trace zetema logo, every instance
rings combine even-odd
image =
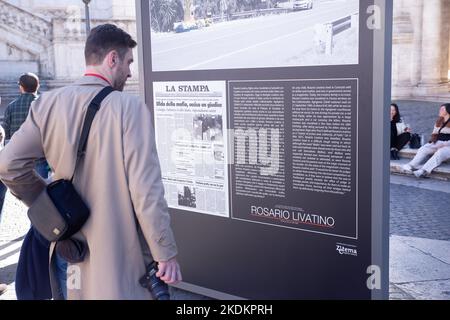
[[[336,251],[341,255],[346,255],[357,256],[357,248],[356,246],[339,243],[337,243],[336,246]]]

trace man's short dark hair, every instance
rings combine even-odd
[[[110,24],[103,24],[92,29],[87,39],[85,49],[85,59],[87,65],[99,65],[110,51],[115,50],[118,52],[120,59],[123,59],[129,48],[133,49],[137,44],[128,33],[114,25]]]
[[[39,80],[38,76],[32,73],[26,73],[21,76],[19,80],[19,85],[23,88],[25,92],[30,93],[34,93],[37,91],[39,84]]]

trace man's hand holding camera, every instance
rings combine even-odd
[[[166,283],[171,285],[179,283],[182,279],[180,268],[180,267],[175,257],[173,258],[172,258],[167,261],[162,261],[158,262],[158,271],[156,274],[157,278],[158,277]]]

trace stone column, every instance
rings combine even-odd
[[[449,65],[449,70],[450,68],[450,35],[449,36],[449,55],[448,59],[449,59],[448,61]],[[450,70],[449,71],[449,77],[450,75]],[[450,81],[450,76],[449,79]]]
[[[448,70],[442,70],[442,45],[448,42],[448,31],[445,39],[443,39],[443,34],[447,28],[443,28],[443,23],[448,24],[444,19],[443,10],[443,0],[427,0],[423,2],[423,22],[422,45],[422,66],[421,79],[418,94],[421,95],[430,95],[442,93],[448,91],[447,87],[448,79],[446,74]]]
[[[54,80],[71,80],[78,79],[84,70],[85,69],[84,48],[86,37],[84,30],[81,28],[68,29],[72,22],[66,20],[65,15],[65,10],[61,10],[59,17],[56,17],[52,20],[53,28],[54,76]]]
[[[392,95],[394,99],[406,98],[411,97],[412,93],[411,76],[412,54],[413,30],[411,22],[411,16],[409,10],[409,6],[406,5],[403,0],[395,0],[394,5],[393,34],[392,73]]]
[[[450,37],[450,23],[449,25],[450,17],[450,0],[442,0],[442,13],[443,21],[441,29],[441,40],[442,38],[441,47],[441,78],[445,80],[443,81],[449,83],[449,64],[450,54],[449,47],[450,41],[449,43]]]
[[[121,0],[112,0],[112,18],[117,19],[135,19],[136,17],[135,5],[135,1],[131,0],[125,0],[127,1]]]
[[[422,44],[423,14],[423,4],[424,0],[416,0],[411,2],[411,19],[413,31],[412,55],[412,59],[411,82],[412,86],[417,86],[421,80],[422,64]]]

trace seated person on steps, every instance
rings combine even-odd
[[[442,163],[450,159],[450,102],[441,106],[439,113],[439,117],[436,122],[430,142],[421,147],[412,161],[402,167],[404,171],[409,172],[414,171],[414,175],[419,178],[429,175],[432,171]],[[420,164],[424,162],[430,155],[431,157],[420,169]]]
[[[398,152],[410,141],[411,137],[411,129],[407,127],[401,118],[398,105],[394,103],[391,104],[391,109],[390,113],[391,117],[391,123],[390,121],[391,129],[390,140],[391,160],[399,160]]]

